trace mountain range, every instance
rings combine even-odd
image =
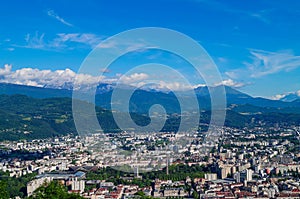
[[[280,100],[273,100],[260,97],[253,97],[228,86],[224,86],[226,92],[227,106],[229,107],[234,104],[241,106],[249,106],[255,107],[259,107],[265,109],[270,109],[274,111],[285,112],[292,108],[296,108],[294,111],[298,112],[297,108],[300,108],[300,99],[295,96],[297,94],[290,94]],[[166,106],[170,113],[178,112],[178,101],[174,93],[155,90],[151,90],[137,89],[131,98],[130,105],[132,109],[131,112],[143,113],[147,112],[150,104],[158,103]],[[0,94],[10,95],[17,94],[25,95],[30,97],[37,98],[70,97],[72,97],[72,89],[67,89],[45,88],[4,83],[0,83]],[[111,109],[111,96],[113,91],[114,85],[108,84],[101,84],[97,87],[95,101],[96,105],[107,109]],[[210,109],[210,95],[209,90],[212,92],[222,92],[221,86],[211,87],[210,89],[206,86],[202,86],[194,89],[202,109]],[[129,89],[133,89],[125,85],[120,88],[124,90]],[[185,96],[187,101],[188,101],[191,96],[185,95],[185,92],[180,93]]]
[[[0,140],[5,140],[32,139],[49,137],[76,132],[72,114],[72,91],[68,89],[63,89],[43,88],[2,83],[0,86]],[[241,128],[263,123],[267,126],[271,126],[278,123],[294,125],[299,125],[300,121],[300,99],[289,102],[253,97],[230,87],[225,86],[227,102],[226,118],[225,125],[230,127]],[[129,109],[132,118],[138,125],[145,126],[150,122],[149,112],[150,107],[155,104],[161,104],[169,115],[165,125],[162,130],[165,131],[176,131],[180,122],[180,105],[178,100],[173,92],[165,92],[154,90],[147,90],[137,89],[130,98]],[[111,96],[113,92],[113,85],[101,84],[97,89],[95,99],[97,116],[103,130],[107,132],[113,132],[120,131],[114,120],[111,110]],[[210,97],[209,92],[221,92],[222,88],[219,86],[215,87],[199,87],[195,89],[201,112],[200,123],[209,123],[210,117]],[[190,96],[183,92],[179,94],[185,97],[184,103],[190,103]],[[127,117],[122,112],[128,110],[118,110],[119,117]],[[125,91],[130,88],[125,86],[120,91]],[[119,103],[125,103],[120,96]]]

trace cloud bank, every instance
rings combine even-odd
[[[226,79],[228,80],[224,80],[221,82],[214,85],[216,86],[218,86],[222,85],[232,87],[237,88],[245,86],[245,84],[241,82],[237,82],[231,79]]]
[[[85,74],[77,74],[70,69],[58,70],[53,71],[49,70],[44,70],[29,68],[25,68],[19,69],[15,71],[12,71],[12,66],[5,63],[4,68],[0,68],[0,82],[4,83],[8,83],[21,85],[41,87],[58,88],[66,88],[72,86],[75,79],[80,83],[85,86],[91,86],[99,83],[103,78],[99,76],[97,77]]]
[[[174,81],[167,79],[158,80],[150,75],[142,72],[123,75],[121,74],[117,74],[114,76],[95,76],[87,74],[78,74],[72,70],[68,68],[61,70],[44,70],[33,68],[23,68],[15,70],[16,71],[12,70],[12,65],[6,64],[0,70],[0,83],[7,83],[30,86],[51,88],[64,89],[73,89],[74,83],[76,80],[76,86],[80,86],[74,89],[90,89],[102,83],[113,84],[119,84],[128,85],[145,89],[150,89],[164,91],[181,91],[193,89],[205,86],[205,84],[186,84],[182,82]],[[246,84],[239,82],[237,82],[231,79],[228,79],[214,85],[216,86],[223,85],[238,88],[243,86]]]
[[[93,88],[101,83],[115,84],[118,83],[132,86],[137,87],[141,87],[145,88],[149,86],[148,88],[160,90],[183,90],[192,89],[202,85],[186,85],[176,81],[172,82],[168,81],[168,82],[161,80],[159,84],[153,85],[149,85],[149,82],[151,82],[152,77],[148,74],[140,72],[141,73],[134,73],[125,75],[119,74],[114,75],[116,76],[94,76],[87,74],[78,74],[71,69],[57,70],[54,71],[50,70],[42,70],[34,68],[23,68],[13,71],[11,66],[13,65],[5,64],[3,68],[0,68],[0,83],[7,83],[30,86],[41,87],[53,88],[66,89],[72,89],[76,80],[76,86],[79,85],[81,89],[84,88],[86,89]],[[78,89],[80,88],[73,88]]]

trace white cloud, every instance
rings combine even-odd
[[[255,50],[251,49],[250,52],[252,56],[252,61],[251,63],[247,62],[245,64],[248,68],[249,71],[251,75],[251,77],[256,78],[283,71],[290,71],[300,66],[300,56],[295,56],[291,51],[277,52],[271,52],[260,50]]]
[[[219,57],[217,58],[218,62],[223,63],[225,63],[229,61],[225,58],[223,57]]]
[[[99,71],[102,73],[110,73],[111,72],[110,69],[106,68],[101,68]]]
[[[214,85],[216,86],[218,86],[222,85],[232,87],[237,88],[245,86],[245,84],[241,82],[237,82],[231,79],[226,79],[228,80],[224,80],[221,82]]]
[[[197,85],[193,85],[192,88],[195,88],[193,89],[200,87],[205,87],[207,85],[205,84],[195,84]]]
[[[95,47],[96,45],[100,43],[101,39],[97,35],[88,33],[82,33],[84,34],[76,33],[72,33],[68,34],[64,33],[59,33],[61,34],[57,34],[58,37],[54,39],[53,44],[59,44],[57,45],[63,44],[69,42],[73,42],[85,44],[90,46],[91,47]]]
[[[281,94],[277,94],[277,95],[271,97],[271,99],[276,100],[283,100],[283,98],[287,97],[285,98],[288,98],[284,100],[286,101],[292,101],[296,99],[298,97],[300,97],[300,90],[293,92],[289,92]]]
[[[155,46],[150,43],[147,42],[142,39],[136,38],[124,38],[114,37],[107,40],[103,40],[97,47],[97,48],[102,49],[110,49],[115,51],[116,52],[122,53],[125,51],[129,51],[137,53],[141,53],[145,52],[151,48],[158,48],[158,46]]]
[[[12,65],[6,64],[5,63],[4,68],[0,68],[0,77],[10,74],[12,67]]]
[[[9,47],[10,48],[6,48],[6,50],[11,52],[15,50],[15,48]]]
[[[279,52],[272,52],[261,50],[250,49],[249,52],[251,56],[251,61],[242,63],[247,67],[233,70],[225,72],[226,76],[232,79],[239,79],[258,78],[269,75],[284,71],[288,72],[293,70],[300,66],[300,56],[294,55],[291,51],[287,50]]]
[[[239,78],[239,75],[238,70],[233,70],[235,71],[229,71],[225,72],[225,75],[229,77],[230,78],[235,79]]]
[[[121,83],[126,84],[132,84],[130,85],[140,84],[140,82],[147,79],[148,77],[149,79],[149,75],[145,73],[132,73],[134,74],[126,75],[121,76],[120,81]]]
[[[54,12],[53,10],[49,10],[47,13],[47,15],[57,20],[65,25],[72,27],[74,26],[70,23],[66,21],[61,17]]]
[[[261,21],[262,22],[267,23],[265,24],[270,24],[270,20],[265,16],[271,11],[269,10],[259,10],[258,12],[252,13],[248,13],[250,17],[256,18],[257,19]]]
[[[180,91],[189,90],[199,87],[199,85],[195,85],[185,84],[181,82],[170,82],[160,81],[157,87],[157,89],[162,90],[166,90],[164,89],[175,91]]]
[[[84,47],[92,48],[99,44],[101,40],[100,37],[94,34],[88,33],[60,33],[56,35],[57,36],[52,39],[46,40],[45,37],[46,36],[44,33],[40,34],[37,32],[33,35],[32,35],[28,33],[25,37],[26,45],[22,46],[14,45],[17,47],[21,47],[34,49],[51,50],[73,49],[76,48],[86,46]]]
[[[43,70],[32,68],[23,68],[13,71],[11,65],[6,64],[3,68],[0,68],[0,82],[5,83],[9,83],[23,85],[40,87],[59,88],[70,88],[76,80],[76,86],[80,86],[80,88],[91,88],[101,83],[120,83],[137,87],[142,87],[150,82],[148,81],[149,75],[145,73],[135,73],[128,75],[117,74],[116,77],[94,76],[86,74],[77,74],[70,69],[58,70],[53,71],[49,70]],[[156,88],[163,90],[167,89],[172,90],[179,90],[190,89],[194,87],[190,85],[185,85],[181,83],[175,82],[168,82],[160,81]]]
[[[32,36],[32,35],[28,33],[25,37],[25,40],[27,44],[23,47],[29,48],[36,49],[41,49],[46,48],[47,44],[44,42],[44,38],[45,34],[44,33],[40,35],[38,34],[40,33],[36,32],[35,35]]]
[[[272,100],[279,100],[285,97],[287,95],[283,94],[278,94],[276,95],[271,97]]]
[[[149,74],[141,72],[142,73],[134,73],[126,75],[118,74],[109,77],[103,76],[95,76],[87,74],[76,74],[73,70],[69,69],[59,70],[51,71],[53,70],[43,70],[35,68],[23,68],[13,71],[11,65],[5,64],[3,68],[0,68],[0,82],[7,83],[23,85],[40,87],[57,88],[64,88],[71,89],[76,81],[76,89],[89,89],[94,87],[101,83],[107,83],[112,84],[119,83],[136,87],[149,88],[163,91],[168,90],[177,91],[181,91],[193,89],[201,86],[205,86],[204,84],[200,84],[194,85],[176,81],[176,79],[173,80],[152,78]],[[239,83],[232,80],[228,79],[217,85],[225,85],[233,87],[240,87],[244,85],[243,83]]]
[[[116,82],[120,82],[118,83],[126,84],[131,86],[145,89],[149,89],[162,91],[166,91],[170,90],[175,91],[181,91],[194,89],[199,87],[203,87],[206,85],[204,84],[195,84],[197,85],[185,83],[186,82],[175,79],[170,79],[169,77],[161,78],[157,76],[153,77],[153,76],[146,73],[132,73],[134,74],[126,75],[118,74],[116,75],[116,79],[113,80]],[[108,82],[107,78],[105,81]]]
[[[149,75],[145,73],[134,73],[129,75],[125,75],[117,74],[118,79],[113,79],[116,81],[123,84],[130,85],[136,87],[148,89],[150,88],[151,89],[164,91],[165,90],[180,91],[193,89],[204,85],[202,84],[194,85],[186,84],[182,82],[176,82],[176,80],[172,81],[171,79],[170,81],[158,80],[157,77],[153,78]],[[109,81],[111,82],[112,81],[106,79],[105,82]]]
[[[75,81],[83,86],[93,86],[99,84],[100,81],[105,78],[102,76],[95,76],[84,74],[77,74],[70,69],[60,70],[50,71],[52,70],[43,70],[31,68],[25,68],[19,69],[15,71],[12,71],[12,66],[5,64],[4,68],[0,68],[0,82],[31,86],[44,87],[63,88],[67,85],[73,85],[74,80]]]
[[[193,1],[198,2],[214,8],[214,9],[218,9],[222,11],[223,12],[231,13],[235,14],[239,17],[244,17],[256,19],[267,24],[270,24],[270,20],[268,18],[269,13],[273,10],[272,9],[266,10],[258,10],[254,12],[250,12],[247,10],[242,9],[238,9],[229,5],[228,3],[223,3],[222,1],[210,0],[195,0]]]
[[[25,39],[26,45],[13,45],[13,47],[18,47],[35,49],[48,50],[65,50],[67,49],[72,50],[78,48],[96,48],[94,47],[100,48],[111,49],[122,52],[123,51],[131,51],[135,50],[137,52],[142,52],[146,51],[149,46],[142,41],[133,41],[129,40],[127,41],[116,39],[109,41],[104,42],[104,37],[91,33],[59,33],[52,37],[43,33],[35,32],[35,34],[31,34],[29,33],[25,35]],[[155,46],[150,46],[153,47]]]

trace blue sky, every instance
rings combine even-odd
[[[22,83],[30,85],[34,79],[24,81],[28,68],[35,69],[35,74],[44,70],[49,70],[53,71],[69,69],[76,72],[85,58],[95,45],[110,36],[129,29],[143,27],[160,27],[169,28],[184,33],[200,43],[213,58],[221,73],[225,84],[235,87],[251,95],[268,97],[300,90],[300,19],[300,1],[292,0],[281,1],[253,0],[242,1],[238,0],[227,1],[223,0],[159,0],[115,1],[87,0],[83,1],[59,0],[35,0],[23,1],[22,0],[1,1],[0,12],[0,67],[8,66],[0,70],[2,76],[8,75],[7,79],[11,78],[13,83]],[[171,57],[160,52],[158,58],[164,60]],[[122,65],[135,64],[127,59],[123,61]],[[176,67],[184,71],[187,66],[183,64]],[[17,78],[23,78],[20,82]],[[18,74],[14,73],[19,70]]]

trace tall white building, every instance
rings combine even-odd
[[[240,183],[238,182],[244,182],[245,184],[245,181],[252,181],[253,170],[249,169],[244,170],[239,172],[236,172],[233,176],[233,177],[236,181],[236,182]]]
[[[78,182],[77,178],[73,178],[75,179],[72,179],[71,188],[71,190],[75,190],[80,191],[80,193],[84,192],[85,186],[85,181],[83,180],[79,180]]]
[[[253,170],[249,169],[246,169],[246,180],[248,181],[252,181]]]
[[[216,180],[217,180],[217,174],[215,173],[209,173],[205,174],[205,179],[209,181]]]
[[[236,181],[238,183],[242,182],[241,181],[241,177],[240,172],[238,172],[234,174],[233,177]]]

